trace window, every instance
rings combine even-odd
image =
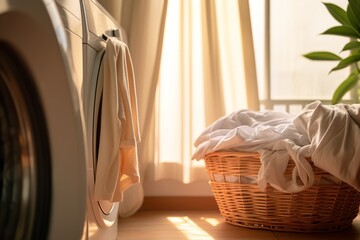
[[[328,74],[330,69],[335,66],[333,62],[310,61],[301,55],[313,51],[324,50],[336,52],[336,46],[339,53],[347,38],[324,35],[320,35],[320,33],[335,25],[336,21],[334,20],[320,0],[304,0],[300,1],[278,0],[265,0],[263,1],[250,1],[251,7],[254,40],[258,77],[259,94],[263,108],[273,108],[279,110],[294,112],[299,112],[306,103],[318,99],[327,102],[331,99],[332,95],[338,84],[346,78],[349,70],[346,69]],[[347,1],[343,0],[326,1],[331,2],[345,8],[347,5]],[[349,99],[348,95],[345,99]]]

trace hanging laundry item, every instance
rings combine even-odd
[[[97,200],[107,200],[113,202],[121,202],[123,199],[123,192],[132,185],[140,182],[138,166],[137,144],[140,140],[140,133],[139,129],[137,103],[134,74],[132,62],[129,50],[125,43],[111,37],[107,39],[106,48],[100,73],[103,83],[103,90],[99,148],[94,191],[94,198]]]

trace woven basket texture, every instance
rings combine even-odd
[[[264,192],[260,190],[257,184],[248,180],[256,179],[261,164],[259,154],[251,152],[216,152],[208,155],[205,158],[206,169],[209,175],[211,187],[220,212],[228,223],[239,226],[260,229],[265,229],[277,231],[304,232],[325,232],[342,230],[351,226],[353,219],[358,215],[360,200],[360,192],[326,172],[313,165],[311,159],[308,159],[313,168],[316,180],[314,185],[306,190],[298,193],[287,193],[279,191],[269,185]],[[290,178],[294,162],[290,159],[285,175]]]

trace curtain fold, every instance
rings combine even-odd
[[[242,35],[241,33],[242,43],[242,47],[244,51],[243,57],[244,59],[244,67],[246,82],[247,101],[249,109],[258,110],[260,105],[259,98],[257,80],[254,45],[252,30],[250,11],[249,1],[244,1],[238,0],[239,10],[240,24]]]
[[[204,97],[205,121],[205,125],[209,125],[218,118],[225,114],[224,89],[221,80],[221,71],[220,52],[218,39],[217,18],[215,2],[214,0],[201,0],[201,20],[203,40],[202,42],[203,50],[203,65],[204,79],[209,80],[203,82],[204,92]]]

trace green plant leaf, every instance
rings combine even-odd
[[[355,55],[360,54],[360,49],[352,49],[351,52],[352,55]]]
[[[343,51],[347,50],[351,50],[355,49],[360,48],[360,42],[356,41],[351,41],[345,45],[342,50]]]
[[[346,11],[338,6],[334,4],[330,3],[323,3],[326,7],[329,12],[333,17],[335,19],[340,23],[343,25],[350,25],[347,15]]]
[[[360,25],[357,20],[355,15],[354,15],[353,11],[350,7],[350,5],[348,5],[347,10],[347,14],[348,20],[351,26],[352,26],[355,31],[360,32]]]
[[[304,55],[304,57],[305,57],[311,60],[327,60],[332,61],[337,60],[341,60],[343,59],[339,56],[333,53],[324,51],[319,51],[321,52],[312,52]]]
[[[348,5],[350,8],[357,23],[357,26],[359,27],[360,25],[360,4],[359,0],[349,0],[349,5]],[[360,29],[360,28],[358,28],[354,28],[358,30]]]
[[[353,72],[353,73],[349,75],[347,79],[346,79],[338,86],[333,95],[332,102],[332,104],[336,104],[340,102],[344,95],[354,87],[358,81],[358,72]]]
[[[340,36],[351,37],[360,38],[360,34],[355,30],[354,29],[353,27],[349,26],[335,26],[330,28],[321,34],[337,35]]]
[[[337,70],[342,69],[354,63],[358,63],[356,62],[360,61],[360,54],[355,54],[357,55],[351,55],[348,57],[340,61],[338,65],[329,72],[331,72]]]

